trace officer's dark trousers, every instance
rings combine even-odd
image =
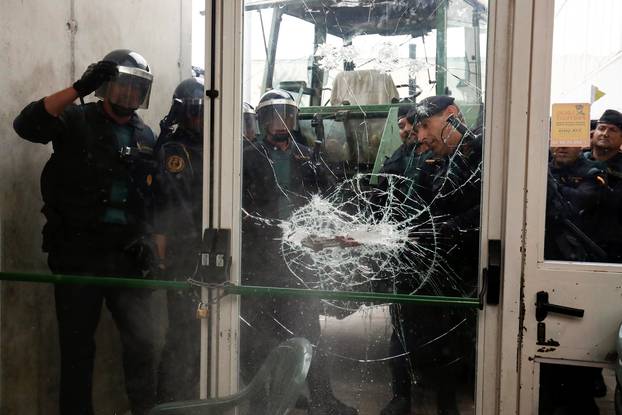
[[[434,390],[439,413],[455,413],[457,385],[471,382],[471,377],[464,371],[470,368],[474,354],[475,314],[465,309],[417,305],[391,305],[391,314],[393,331],[390,342],[390,356],[399,356],[391,360],[392,384],[394,397],[402,397],[411,400],[411,385],[416,375],[424,388]]]
[[[69,285],[57,285],[55,289],[56,311],[58,323],[61,357],[60,410],[61,415],[93,415],[92,394],[94,360],[96,347],[94,337],[100,317],[102,305],[105,302],[119,331],[123,349],[122,359],[125,377],[125,386],[133,415],[145,415],[155,402],[154,332],[151,296],[153,291],[143,289]],[[111,248],[105,251],[102,247],[83,246],[77,248],[58,250],[49,254],[48,262],[53,273],[102,276],[137,276],[139,272],[136,262],[129,253]]]
[[[196,317],[199,294],[186,291],[169,290],[167,294],[168,320],[168,328],[158,372],[157,398],[160,403],[173,401],[199,399],[200,359],[200,321]]]
[[[158,371],[157,394],[158,403],[195,399],[199,399],[200,361],[200,340],[201,322],[196,317],[197,306],[200,300],[200,289],[190,290],[167,290],[167,308],[168,326]],[[196,253],[200,249],[196,241],[185,239],[169,239],[167,246],[167,255],[170,259],[169,265],[165,272],[165,278],[184,281],[194,273],[197,258]]]

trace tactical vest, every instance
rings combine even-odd
[[[44,168],[41,179],[41,186],[44,203],[43,211],[47,220],[43,233],[44,237],[43,248],[47,251],[62,240],[106,237],[113,230],[121,230],[125,237],[137,236],[146,231],[151,220],[152,200],[151,184],[154,167],[153,154],[154,139],[152,131],[137,116],[133,116],[128,125],[132,130],[129,147],[119,148],[113,122],[105,116],[100,104],[87,104],[68,108],[62,116],[67,127],[67,134],[54,142],[54,152]],[[110,223],[104,214],[111,209],[119,211],[124,219],[118,223]],[[124,189],[121,197],[115,196],[113,187],[121,184]]]
[[[169,238],[177,240],[195,240],[201,238],[202,217],[203,161],[202,140],[193,138],[190,133],[179,127],[172,135],[159,138],[157,147],[158,171],[155,184],[155,190],[156,216],[158,232],[166,234]]]

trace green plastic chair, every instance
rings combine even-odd
[[[295,403],[303,389],[313,353],[311,344],[305,338],[293,338],[283,342],[271,352],[250,383],[237,393],[226,397],[203,400],[197,400],[174,402],[158,405],[150,411],[149,415],[210,415],[233,414],[235,409],[240,409],[240,413],[258,413],[252,406],[258,402],[265,408],[262,412],[268,415],[279,415],[286,414]]]

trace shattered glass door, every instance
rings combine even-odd
[[[474,413],[476,337],[478,294],[480,200],[481,196],[487,2],[471,0],[419,0],[415,1],[329,0],[284,1],[246,0],[244,20],[242,199],[242,285],[256,287],[242,292],[240,365],[242,383],[249,383],[272,348],[289,337],[305,337],[313,344],[314,354],[307,378],[307,388],[295,399],[297,413],[342,414]],[[257,398],[252,413],[261,413],[269,398]]]

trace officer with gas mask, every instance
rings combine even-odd
[[[185,281],[195,269],[201,240],[202,220],[203,144],[203,113],[204,80],[198,76],[183,81],[175,88],[170,111],[160,124],[162,131],[157,143],[156,150],[159,168],[155,178],[154,189],[156,203],[154,227],[161,274],[169,278]],[[193,290],[179,291],[167,290],[168,328],[158,374],[158,403],[199,398],[200,321],[196,319],[197,305],[200,299],[199,293]]]
[[[243,218],[242,257],[242,280],[244,284],[282,287],[303,288],[288,269],[281,253],[281,228],[277,225],[266,226],[265,219],[276,222],[288,220],[296,209],[307,203],[311,196],[328,190],[332,181],[323,166],[309,148],[296,142],[298,106],[289,92],[277,89],[265,92],[257,106],[257,117],[262,140],[245,149],[243,155],[243,209],[246,214]],[[302,299],[267,297],[243,297],[242,302],[242,316],[244,320],[241,345],[243,371],[247,371],[246,381],[252,376],[272,348],[284,339],[295,336],[304,336],[317,346],[307,379],[310,397],[309,414],[353,415],[358,411],[342,403],[332,394],[326,351],[322,344],[319,321],[320,303],[318,299]]]
[[[14,121],[15,132],[30,142],[45,144],[52,142],[54,151],[42,174],[41,183],[44,206],[42,211],[47,221],[43,229],[43,250],[48,253],[48,263],[52,273],[87,276],[141,278],[149,267],[148,236],[151,230],[153,148],[155,141],[153,133],[135,112],[139,108],[148,108],[153,76],[146,60],[138,53],[128,50],[115,50],[106,55],[102,61],[90,65],[80,79],[70,87],[27,105]],[[93,414],[91,391],[95,350],[95,333],[104,300],[119,330],[123,348],[123,362],[127,394],[133,415],[146,414],[155,401],[155,375],[150,290],[84,285],[55,285],[55,296],[61,355],[60,414]],[[74,101],[95,92],[101,101],[75,106]]]

